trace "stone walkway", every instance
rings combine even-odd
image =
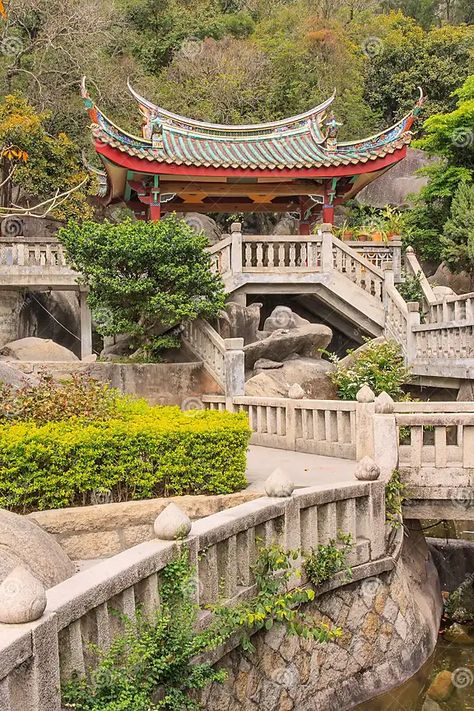
[[[318,485],[333,485],[341,482],[355,481],[354,473],[356,461],[336,458],[250,445],[247,463],[247,477],[250,483],[248,489],[256,491],[264,491],[264,482],[276,468],[282,469],[293,481],[297,487],[302,487]]]

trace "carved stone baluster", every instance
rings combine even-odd
[[[256,266],[260,268],[263,266],[263,243],[261,242],[257,242],[256,253]]]
[[[245,246],[245,253],[244,257],[245,261],[244,266],[247,267],[252,267],[252,244],[250,243],[246,243]]]
[[[290,243],[289,248],[289,266],[291,267],[295,267],[296,263],[296,247],[295,243]]]
[[[274,251],[274,245],[271,241],[268,245],[267,254],[267,264],[268,268],[272,269],[275,265],[274,264],[274,260],[275,256]]]
[[[299,266],[304,268],[308,266],[308,251],[309,244],[305,243],[302,243],[301,246],[300,253]]]
[[[285,245],[284,243],[280,243],[278,249],[278,266],[280,267],[284,267],[285,265]]]

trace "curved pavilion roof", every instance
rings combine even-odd
[[[144,170],[150,170],[152,163],[169,165],[248,170],[316,169],[344,166],[353,167],[352,173],[371,172],[370,163],[392,155],[395,163],[405,155],[398,153],[410,143],[412,137],[411,128],[423,95],[413,110],[389,129],[360,141],[338,143],[331,139],[327,124],[328,110],[335,98],[335,94],[320,105],[302,114],[278,121],[253,125],[219,125],[187,118],[163,109],[142,97],[129,85],[129,89],[136,100],[144,119],[143,137],[134,136],[122,130],[106,117],[91,99],[83,81],[82,94],[92,122],[92,132],[97,143],[107,145],[121,153],[144,161]]]

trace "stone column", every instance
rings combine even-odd
[[[92,321],[91,312],[87,300],[88,290],[80,288],[80,311],[81,333],[81,360],[92,354]]]
[[[233,223],[231,226],[231,236],[232,240],[231,245],[231,271],[233,275],[242,273],[242,242],[241,223]]]
[[[329,223],[323,223],[322,228],[321,260],[321,269],[323,273],[333,272],[334,257],[333,259],[333,242],[332,225]]]
[[[233,410],[232,397],[244,395],[245,389],[245,375],[244,354],[243,350],[244,344],[244,338],[232,338],[228,339],[224,339],[225,349],[225,383],[226,409]]]
[[[374,431],[375,397],[374,393],[368,385],[364,385],[357,394],[356,419],[356,460],[360,461],[365,455],[374,459]]]
[[[402,244],[401,240],[397,238],[391,241],[392,250],[392,267],[393,269],[395,282],[399,283],[401,280],[402,258]]]
[[[416,334],[411,330],[415,327],[420,325],[420,321],[419,302],[408,302],[407,305],[408,310],[407,331],[407,363],[409,367],[416,359]]]
[[[374,435],[374,459],[380,470],[382,480],[387,481],[389,480],[393,472],[398,466],[398,436],[394,411],[394,402],[390,395],[383,391],[375,400]]]

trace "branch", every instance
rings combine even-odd
[[[19,206],[14,204],[9,208],[0,208],[0,214],[2,217],[25,216],[37,218],[41,219],[46,217],[50,212],[60,205],[64,203],[71,194],[78,190],[90,179],[87,176],[83,181],[74,187],[62,193],[57,192],[54,196],[38,204],[33,208]],[[36,211],[40,208],[46,208],[42,214],[37,214]]]

